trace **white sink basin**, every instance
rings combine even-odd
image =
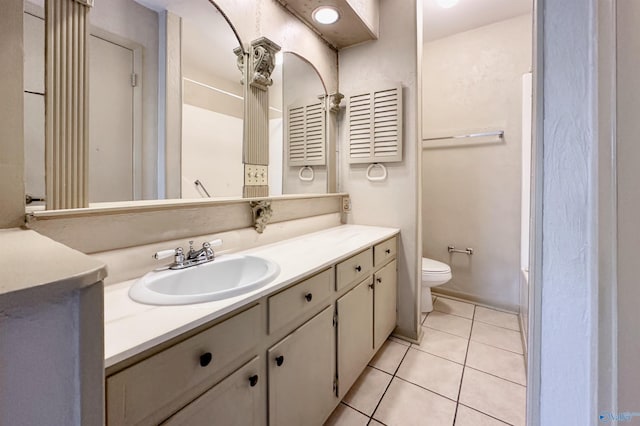
[[[247,255],[224,255],[208,263],[180,270],[169,270],[155,271],[148,273],[134,283],[129,291],[130,298],[141,303],[157,305],[174,305],[198,303],[224,299],[246,293],[261,287],[272,281],[280,272],[279,266],[270,260],[259,257]]]

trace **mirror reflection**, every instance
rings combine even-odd
[[[96,1],[89,15],[91,25],[89,43],[90,88],[89,171],[89,203],[180,197],[185,198],[242,196],[242,143],[243,91],[234,49],[241,45],[233,30],[215,6],[207,0],[184,1],[178,0]],[[43,199],[45,194],[44,137],[44,44],[44,0],[25,1],[25,126],[26,192],[33,199]],[[43,208],[43,202],[33,201],[27,208]]]
[[[241,197],[243,182],[243,87],[234,49],[243,45],[220,11],[208,0],[118,0],[96,2],[90,13],[90,82],[89,177],[89,204],[169,198]],[[307,60],[288,51],[280,56],[272,77],[275,83],[269,90],[270,157],[269,176],[270,195],[327,192],[325,86],[316,69]],[[44,0],[25,0],[25,172],[26,192],[33,202],[27,206],[28,210],[43,209],[45,192],[44,135],[45,108],[44,57]]]
[[[271,92],[272,112],[270,116],[270,195],[314,193],[327,193],[326,130],[326,112],[324,106],[326,95],[326,88],[317,70],[305,59],[291,52],[283,52],[280,61],[282,66],[276,69],[272,75],[274,82]]]
[[[243,177],[242,151],[243,125],[243,88],[241,82],[241,74],[236,64],[236,56],[232,50],[240,45],[235,35],[218,10],[205,2],[199,2],[201,10],[193,10],[195,3],[182,13],[182,68],[183,98],[182,117],[181,188],[182,198],[213,197],[242,197]]]

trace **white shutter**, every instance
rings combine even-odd
[[[402,90],[401,86],[386,88],[357,93],[349,97],[347,105],[347,117],[349,128],[349,163],[393,162],[402,161]]]
[[[325,135],[326,131],[325,111],[322,100],[316,100],[313,102],[301,105],[291,106],[287,107],[287,138],[288,160],[289,166],[302,166],[325,165],[326,161]]]

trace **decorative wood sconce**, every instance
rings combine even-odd
[[[258,233],[262,233],[266,227],[273,213],[270,200],[261,200],[259,201],[250,201],[250,207],[252,208],[252,212],[254,227]]]

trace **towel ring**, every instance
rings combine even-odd
[[[309,182],[314,180],[314,170],[309,166],[303,166],[305,167],[301,167],[299,171],[299,175],[298,175],[300,180],[305,182]],[[304,174],[304,170],[308,170],[310,172],[309,176],[305,177]]]
[[[387,176],[387,171],[386,167],[382,164],[378,163],[373,163],[368,166],[366,173],[366,176],[369,181],[373,182],[386,180]],[[382,169],[383,174],[380,176],[373,176],[372,177],[371,172],[374,168],[378,168]]]

